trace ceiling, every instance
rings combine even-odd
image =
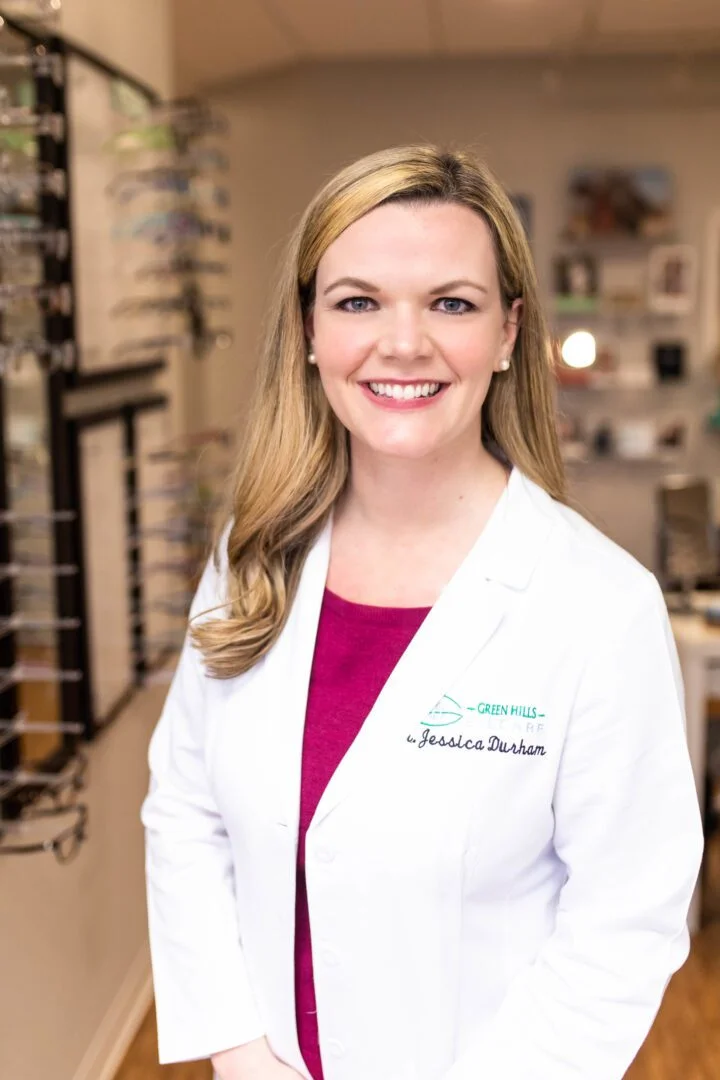
[[[381,58],[421,58],[451,56],[520,56],[650,53],[691,55],[720,50],[720,0],[173,0],[177,92],[190,93],[302,62]]]

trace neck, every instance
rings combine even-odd
[[[507,484],[508,472],[482,445],[469,448],[463,452],[456,447],[437,457],[412,460],[377,455],[353,440],[351,448],[351,466],[348,486],[336,516],[359,523],[379,536],[386,535],[394,539],[416,537],[419,533],[444,532],[456,525],[483,523]]]

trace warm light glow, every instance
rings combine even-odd
[[[590,367],[596,360],[596,342],[594,337],[589,331],[576,331],[569,335],[562,344],[561,353],[564,361],[570,368],[579,369]]]

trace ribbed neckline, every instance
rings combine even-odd
[[[336,594],[326,587],[324,592],[323,607],[334,614],[348,620],[395,625],[415,624],[430,612],[431,607],[386,607],[363,604],[345,599]]]

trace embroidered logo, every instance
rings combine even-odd
[[[502,704],[483,702],[468,706],[462,705],[448,695],[444,695],[428,715],[429,719],[422,720],[421,725],[428,727],[445,727],[458,723],[465,715],[486,715],[496,717],[514,717],[521,719],[534,720],[544,718],[545,714],[539,711],[536,706]]]
[[[529,756],[546,756],[546,748],[541,742],[526,742],[522,736],[532,733],[535,737],[540,736],[545,727],[541,721],[546,716],[534,705],[507,704],[487,702],[480,702],[474,705],[463,705],[449,695],[444,695],[436,705],[420,723],[423,729],[419,738],[409,734],[406,741],[420,749],[429,747],[464,749]],[[464,719],[470,720],[470,725],[452,734],[434,733],[434,728],[447,728],[457,724]],[[521,734],[520,740],[511,737]],[[500,734],[490,734],[491,730]],[[476,729],[471,733],[472,725]]]

